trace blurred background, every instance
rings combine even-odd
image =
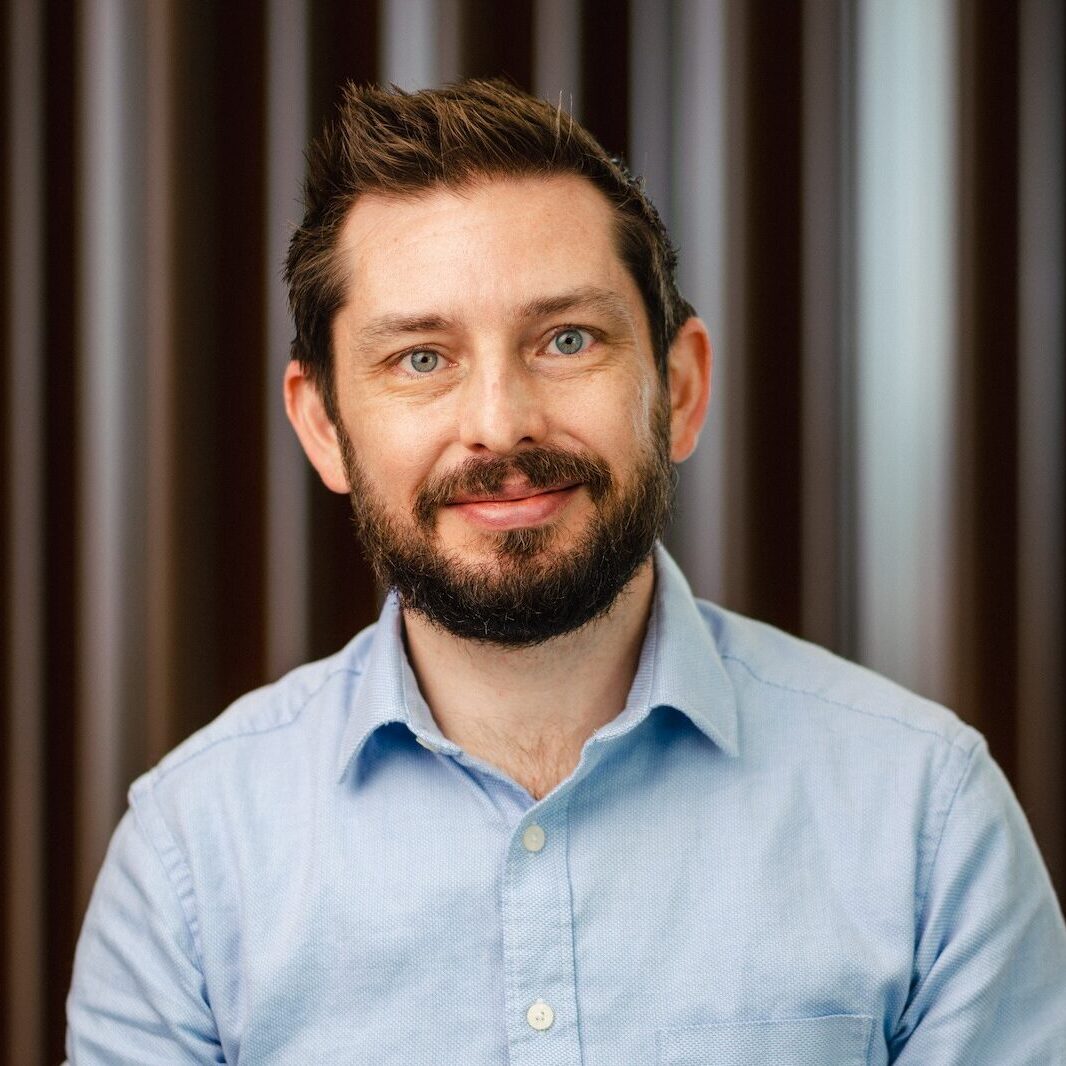
[[[716,393],[700,450],[683,468],[680,513],[668,540],[697,592],[854,657],[952,708],[983,731],[1022,800],[1061,893],[1066,881],[1064,299],[1064,8],[1058,0],[270,0],[3,0],[0,43],[5,83],[2,114],[3,432],[0,437],[2,669],[0,1054],[19,1066],[59,1062],[72,952],[88,895],[131,780],[242,692],[340,646],[376,615],[376,594],[353,540],[345,498],[332,496],[310,475],[283,415],[279,389],[291,334],[279,270],[298,206],[304,147],[349,78],[429,87],[466,75],[503,75],[569,109],[645,179],[680,248],[682,285],[716,339]]]

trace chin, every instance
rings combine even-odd
[[[581,535],[558,522],[537,525],[482,532],[475,538],[465,538],[465,543],[452,556],[459,561],[466,561],[487,569],[491,567],[502,568],[516,562],[530,562],[541,556],[545,561],[557,559],[563,552],[568,541],[576,546]]]

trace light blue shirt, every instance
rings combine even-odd
[[[68,1055],[74,1066],[178,1063],[575,1066],[857,1066],[861,1064],[1043,1066],[1066,1063],[1066,927],[1020,807],[980,736],[949,712],[779,631],[693,599],[679,570],[660,548],[653,612],[626,708],[587,742],[574,773],[539,802],[499,771],[465,754],[437,729],[405,657],[400,611],[390,599],[377,622],[337,654],[246,696],[134,784],[84,922],[68,1006]]]

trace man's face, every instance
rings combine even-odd
[[[606,610],[646,558],[666,519],[672,495],[669,400],[656,372],[646,316],[638,289],[615,251],[611,205],[590,183],[575,177],[491,182],[463,191],[435,190],[415,198],[363,197],[345,223],[338,255],[348,281],[348,297],[334,324],[337,432],[359,533],[381,581],[399,589],[404,605],[463,637],[510,645],[534,643],[572,630]]]

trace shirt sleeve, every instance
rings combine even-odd
[[[180,898],[159,852],[149,839],[136,813],[128,810],[115,833],[94,890],[78,944],[67,1010],[66,1052],[71,1066],[140,1066],[225,1063],[209,1003],[196,945]]]
[[[1047,873],[1023,813],[1009,785],[982,741],[973,750],[945,819],[923,899],[919,905],[915,968],[909,1000],[891,1044],[892,1063],[902,1066],[1066,1066],[1066,926]]]

